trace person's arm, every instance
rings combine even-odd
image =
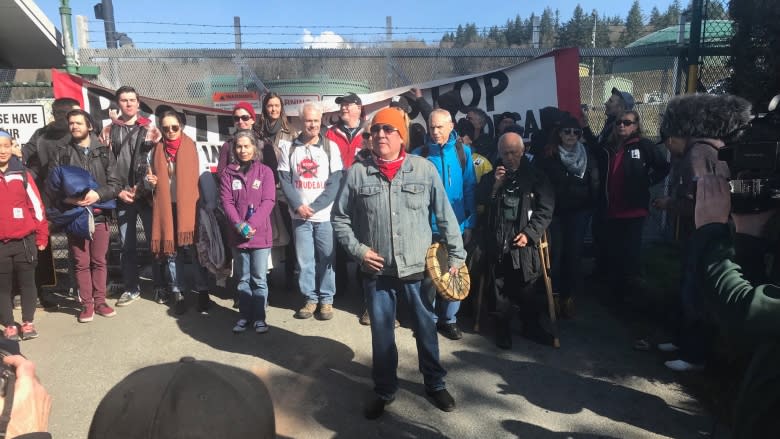
[[[32,173],[35,178],[38,178],[42,168],[42,165],[38,151],[39,145],[38,147],[39,139],[42,134],[42,130],[40,129],[33,134],[27,143],[22,146],[22,160],[25,165]]]
[[[728,183],[725,179],[713,176],[706,176],[698,180],[697,187],[695,218],[697,229],[692,236],[695,253],[700,256],[697,262],[697,273],[703,289],[716,301],[720,315],[731,326],[747,334],[763,337],[780,337],[780,322],[777,318],[780,313],[780,287],[773,284],[765,284],[755,285],[745,279],[741,267],[734,262],[736,256],[727,223],[730,209],[730,195]],[[743,227],[737,232],[751,232],[754,236],[756,230],[747,230]]]
[[[217,167],[217,175],[221,176],[225,167],[229,164],[229,160],[232,147],[233,144],[232,141],[226,141],[222,146],[220,150]]]
[[[356,186],[358,168],[360,164],[351,167],[346,173],[344,184],[339,191],[331,212],[331,222],[336,238],[341,246],[355,261],[362,262],[366,254],[371,249],[366,245],[361,243],[353,231],[352,216],[351,216],[354,211],[354,193]]]
[[[289,162],[290,156],[290,151],[293,146],[288,141],[283,144],[280,143],[281,152],[278,166],[279,182],[283,193],[290,207],[295,211],[303,204],[301,197],[292,182],[292,167]]]
[[[429,179],[431,183],[431,190],[430,209],[434,212],[437,227],[440,235],[445,239],[448,250],[448,262],[450,267],[460,268],[465,262],[466,255],[458,221],[449,201],[446,191],[436,170],[433,165],[427,162],[429,170]]]
[[[264,167],[263,177],[261,185],[262,185],[261,200],[254,215],[247,221],[252,228],[257,229],[262,222],[269,217],[276,201],[276,191],[273,173],[266,165],[259,165]]]
[[[235,203],[230,176],[223,172],[220,179],[220,197],[225,215],[230,224],[233,225],[241,223],[243,219],[238,212]]]
[[[106,176],[106,184],[100,186],[96,191],[100,201],[108,201],[117,197],[122,187],[117,171],[117,161],[113,153],[109,150],[106,151],[108,158],[108,165],[103,174]]]
[[[471,151],[469,147],[464,146],[464,152],[467,158],[466,163],[465,170],[463,175],[464,185],[463,189],[464,193],[464,206],[467,216],[464,222],[464,229],[471,229],[475,228],[477,219],[476,202],[475,194],[477,185],[476,176],[474,165],[471,159]]]
[[[650,185],[654,185],[662,181],[669,173],[671,166],[665,155],[660,148],[655,145],[649,139],[642,139],[643,148],[647,158],[646,160],[649,168],[649,172],[648,176],[650,181]]]
[[[41,251],[48,245],[49,233],[48,222],[45,213],[45,208],[42,201],[39,190],[30,172],[24,171],[28,173],[28,183],[26,191],[27,193],[28,209],[32,215],[32,217],[36,222],[36,245]]]
[[[308,206],[315,212],[321,210],[334,202],[341,184],[342,176],[342,171],[335,171],[330,174],[325,184],[325,190]]]
[[[431,105],[423,96],[421,90],[417,89],[413,89],[408,92],[403,94],[407,99],[415,103],[421,115],[426,122],[426,124],[433,109]]]
[[[554,210],[555,200],[554,188],[545,174],[538,170],[538,176],[537,181],[535,186],[532,190],[536,201],[535,207],[527,224],[520,232],[526,235],[529,241],[534,243],[538,243],[551,222]],[[518,214],[526,214],[524,211]]]

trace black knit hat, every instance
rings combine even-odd
[[[239,439],[246,438],[275,438],[275,426],[273,406],[268,390],[258,377],[242,369],[208,361],[198,361],[191,357],[184,357],[178,362],[145,367],[130,374],[110,390],[99,404],[92,421],[88,435],[89,439],[111,438],[116,439],[144,438],[151,439],[176,438],[206,439],[223,438]]]

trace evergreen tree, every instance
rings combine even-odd
[[[654,30],[657,30],[663,28],[662,18],[663,18],[658,8],[654,6],[651,11],[648,24],[653,27]]]
[[[621,36],[620,42],[623,47],[635,41],[643,35],[644,26],[641,8],[638,0],[634,0],[634,1],[627,15],[625,26],[626,26],[625,30]]]
[[[553,12],[550,7],[546,7],[541,15],[540,28],[540,47],[550,48],[555,46],[556,36],[555,22],[553,20]]]
[[[590,46],[592,22],[589,27],[590,17],[586,16],[581,6],[578,4],[575,8],[571,19],[563,25],[560,33],[559,44],[562,47],[586,47]]]

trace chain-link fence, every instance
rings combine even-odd
[[[700,66],[697,91],[704,92],[724,93],[729,90],[729,78],[732,72],[728,66],[729,58],[729,47],[733,33],[733,24],[728,15],[728,3],[723,0],[704,0],[702,15],[701,56],[699,60]]]

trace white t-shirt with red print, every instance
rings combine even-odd
[[[309,205],[324,191],[327,180],[332,173],[344,170],[338,146],[332,144],[330,148],[330,158],[328,158],[321,139],[319,144],[310,145],[296,144],[294,148],[292,143],[287,141],[280,141],[279,146],[281,151],[277,171],[290,173],[293,186],[301,196],[301,200],[305,205]],[[332,202],[326,207],[316,212],[309,220],[313,222],[323,222],[330,221]],[[291,207],[290,212],[293,219],[302,219]],[[292,155],[289,154],[292,147]]]

